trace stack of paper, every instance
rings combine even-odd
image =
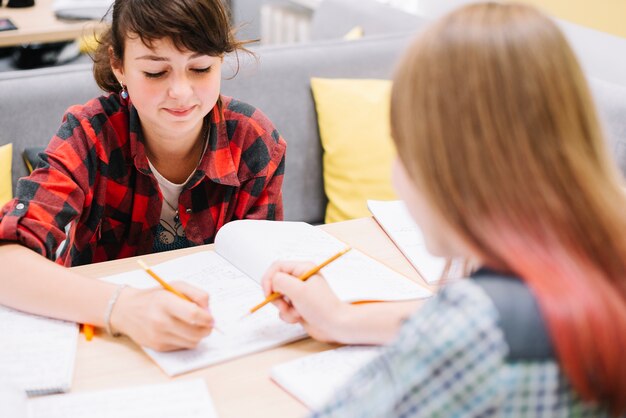
[[[311,409],[318,409],[325,405],[330,399],[350,378],[360,368],[376,357],[383,348],[372,346],[346,346],[340,348],[310,355],[275,366],[271,371],[271,378],[283,388]]]
[[[14,310],[0,305],[0,371],[4,377],[13,381],[30,395],[37,395],[62,392],[69,390],[72,381],[78,338],[78,324],[37,316]]]
[[[178,381],[169,383],[90,392],[81,392],[74,394],[58,395],[28,400],[28,418],[155,418],[218,418],[204,381],[198,380]]]
[[[376,220],[404,255],[424,279],[429,283],[437,282],[441,278],[445,268],[446,262],[445,258],[433,256],[426,247],[424,239],[420,229],[413,220],[404,203],[400,200],[394,201],[382,201],[368,200],[367,204],[370,211]]]

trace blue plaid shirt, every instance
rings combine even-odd
[[[609,417],[608,411],[586,403],[580,399],[555,361],[507,362],[508,345],[498,324],[498,312],[488,296],[470,279],[448,285],[405,322],[396,341],[384,350],[380,356],[360,370],[335,396],[323,409],[312,415],[316,417],[504,417]]]

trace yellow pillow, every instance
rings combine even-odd
[[[323,172],[325,192],[329,200],[325,219],[327,223],[351,219],[370,215],[366,203],[367,199],[392,200],[397,198],[391,186],[391,165],[395,155],[395,150],[391,139],[389,121],[389,108],[391,81],[387,80],[359,79],[330,79],[312,78],[311,83],[317,114],[317,118],[323,150]]]
[[[12,144],[11,143],[0,146],[0,207],[12,199],[12,160]]]

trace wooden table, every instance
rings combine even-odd
[[[35,6],[26,8],[6,8],[8,0],[4,0],[3,5],[0,9],[0,18],[9,18],[18,29],[0,32],[0,47],[21,45],[20,44],[53,42],[71,40],[90,35],[106,26],[97,21],[85,21],[61,20],[56,18],[52,10],[53,0],[35,0]]]
[[[269,370],[275,365],[308,354],[328,349],[334,346],[308,339],[213,366],[173,378],[167,376],[131,340],[124,338],[115,339],[99,334],[91,342],[87,342],[81,337],[79,341],[72,392],[122,387],[165,382],[176,379],[202,378],[206,382],[220,418],[265,417],[276,417],[287,418],[305,416],[308,410],[269,379]],[[417,273],[371,217],[321,226],[325,230],[341,240],[386,264],[407,277],[427,287],[426,283]],[[100,277],[136,269],[136,258],[130,258],[74,268],[78,272],[89,277]],[[141,257],[151,265],[212,247],[212,245],[149,255]]]

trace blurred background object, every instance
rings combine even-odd
[[[31,7],[35,5],[35,1],[33,0],[9,0],[7,4],[7,7],[12,8],[20,8]]]
[[[259,39],[264,44],[304,42],[311,40],[311,26],[314,22],[314,12],[325,2],[331,0],[230,0],[233,21],[239,30],[240,39]],[[626,0],[597,0],[593,2],[586,0],[518,0],[524,3],[534,5],[554,17],[583,26],[626,38]],[[416,15],[429,18],[435,18],[463,4],[471,3],[473,0],[377,0],[377,2]],[[345,0],[358,5],[361,0]]]

